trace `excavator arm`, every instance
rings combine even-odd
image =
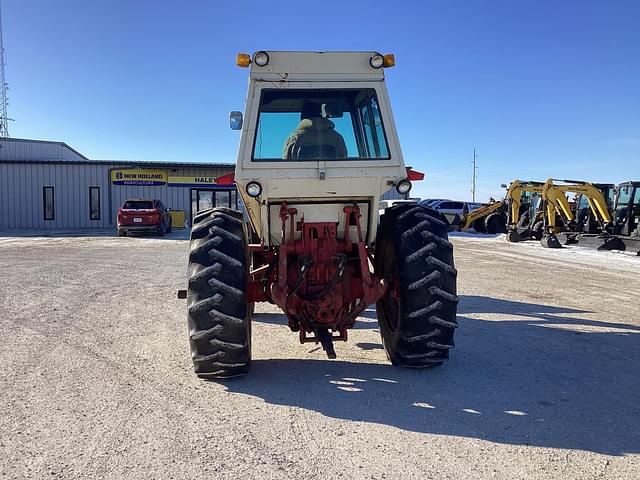
[[[559,186],[554,185],[552,179],[548,179],[545,183],[542,192],[543,206],[545,217],[545,225],[546,233],[554,234],[557,233],[556,216],[557,211],[569,222],[574,221],[574,216],[566,196],[566,191]]]
[[[611,223],[611,219],[604,196],[600,190],[592,184],[585,182],[568,181],[564,180],[565,184],[557,185],[553,184],[553,179],[550,178],[545,182],[542,193],[542,197],[546,204],[546,222],[547,232],[553,234],[557,233],[556,220],[555,212],[559,211],[568,222],[574,221],[574,215],[566,197],[566,193],[575,193],[584,195],[587,198],[589,207],[596,219],[605,227]]]
[[[506,199],[510,205],[510,213],[509,218],[510,230],[516,230],[520,217],[520,211],[522,195],[525,192],[536,193],[541,194],[544,186],[542,183],[534,182],[522,182],[518,180],[513,180],[510,185],[506,195]]]

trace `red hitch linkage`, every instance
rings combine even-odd
[[[269,263],[250,271],[249,298],[259,302],[262,297],[268,297],[283,309],[289,320],[289,326],[294,331],[299,331],[301,343],[313,342],[321,343],[329,358],[335,358],[333,340],[347,341],[347,330],[354,325],[356,317],[369,305],[376,302],[385,292],[386,286],[371,273],[367,249],[364,242],[360,220],[361,216],[359,206],[353,205],[344,207],[344,238],[338,241],[337,234],[338,222],[305,222],[304,216],[296,223],[297,209],[288,207],[287,203],[283,201],[279,213],[282,229],[280,246],[273,248]],[[351,239],[351,229],[355,225],[357,232],[357,239]],[[253,251],[259,252],[260,247],[256,245]],[[300,232],[298,240],[295,232]],[[272,275],[274,266],[277,272]]]

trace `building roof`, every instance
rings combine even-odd
[[[90,159],[63,142],[40,140],[12,138],[0,138],[0,160],[11,160],[15,161],[26,160],[76,160],[89,161]]]
[[[10,138],[0,138],[0,163],[32,163],[73,164],[96,164],[120,166],[132,166],[169,168],[174,167],[189,168],[234,167],[235,163],[222,163],[159,161],[119,160],[94,160],[87,157],[63,142],[41,140]]]

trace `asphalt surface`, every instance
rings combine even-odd
[[[640,477],[640,258],[614,253],[581,253],[579,249],[548,251],[531,244],[510,245],[494,238],[454,237],[456,264],[459,271],[460,323],[450,361],[445,366],[424,370],[401,370],[388,365],[381,346],[374,310],[367,310],[346,344],[336,345],[338,360],[328,360],[316,345],[299,345],[296,334],[288,331],[285,318],[269,305],[259,305],[253,324],[253,364],[249,376],[220,382],[199,381],[192,373],[186,333],[186,301],[176,299],[175,291],[186,286],[187,241],[168,238],[58,237],[30,238],[0,237],[0,478],[110,478],[323,479],[328,478],[387,479],[635,479]]]

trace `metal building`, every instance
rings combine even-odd
[[[240,207],[235,185],[224,182],[234,170],[234,164],[212,164],[91,160],[64,143],[58,142],[4,138],[0,142],[0,229],[28,229],[71,230],[115,227],[117,210],[127,198],[157,198],[174,211],[184,211],[187,226],[197,211],[216,206]]]

